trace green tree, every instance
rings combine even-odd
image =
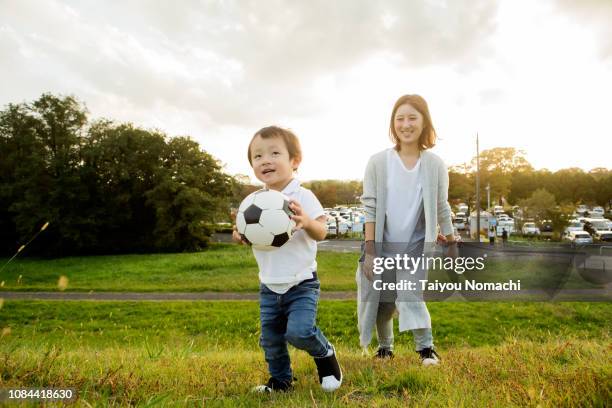
[[[81,188],[80,175],[82,163],[81,148],[84,130],[87,120],[86,110],[72,97],[59,98],[49,94],[44,94],[31,104],[9,105],[0,116],[3,142],[3,158],[7,163],[6,173],[2,177],[8,182],[2,194],[9,202],[8,208],[3,206],[5,215],[13,222],[18,243],[22,243],[36,231],[47,221],[51,221],[51,226],[43,237],[35,244],[45,248],[45,252],[61,253],[64,248],[82,248],[84,227],[87,222],[87,217],[82,211],[81,207],[88,199],[86,191]]]
[[[524,208],[525,216],[531,218],[538,220],[546,219],[549,211],[554,210],[556,204],[554,195],[544,189],[536,189],[529,198],[520,201],[519,205]]]
[[[56,256],[74,253],[147,251],[154,250],[191,250],[206,246],[208,230],[205,225],[225,217],[232,194],[233,178],[223,172],[219,163],[189,138],[169,138],[161,132],[144,130],[129,124],[115,124],[107,120],[88,123],[86,109],[74,97],[60,97],[44,94],[33,103],[11,104],[0,112],[0,219],[2,247],[7,254],[12,252],[49,221],[51,225],[37,241],[38,252]]]
[[[230,177],[222,172],[221,165],[209,154],[200,150],[199,145],[190,138],[173,138],[167,145],[163,157],[163,172],[162,181],[154,188],[146,193],[147,203],[156,210],[155,243],[158,248],[197,250],[206,246],[210,232],[206,227],[207,222],[226,219],[231,200],[232,182]]]

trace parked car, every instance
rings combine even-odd
[[[348,222],[341,219],[339,219],[338,222],[338,226],[339,232],[340,234],[344,234],[351,230],[351,225],[348,224]]]
[[[579,205],[576,209],[576,213],[580,214],[581,215],[586,215],[589,211],[589,207],[588,207],[585,205]]]
[[[594,240],[609,242],[612,242],[612,232],[606,220],[600,219],[591,219],[587,219],[584,225],[584,230],[588,232],[592,236]]]
[[[502,236],[503,230],[505,229],[509,236],[515,233],[515,229],[514,220],[510,218],[506,220],[501,220],[499,221],[496,229],[497,233],[497,236]]]
[[[455,217],[453,221],[453,225],[457,230],[461,231],[466,229],[466,222],[465,218],[461,217]]]
[[[543,233],[552,233],[553,231],[553,225],[551,220],[542,220],[540,224],[540,232]]]
[[[333,211],[328,214],[327,226],[328,224],[328,235],[335,235],[339,233],[343,234],[351,230],[352,222],[346,220],[342,217],[338,215],[334,216],[332,215]],[[333,232],[330,232],[330,225],[333,225]]]
[[[496,218],[497,218],[498,221],[513,221],[513,219],[508,215],[504,213],[500,213],[502,214],[498,214]]]
[[[330,236],[336,236],[337,234],[337,228],[335,219],[328,219],[327,224],[327,235]]]
[[[576,219],[572,219],[567,226],[564,231],[564,235],[568,236],[570,232],[575,231],[584,231],[583,224]]]
[[[457,213],[460,213],[467,214],[468,210],[468,205],[464,203],[460,203],[457,207]]]
[[[603,208],[604,207],[598,206],[594,207],[589,213],[591,216],[595,215],[599,215],[603,217],[603,216],[605,212]]]
[[[345,214],[346,215],[340,215],[338,218],[340,222],[345,222],[350,230],[352,227],[353,222],[351,221],[350,216]]]
[[[581,245],[588,244],[592,244],[593,242],[593,238],[585,231],[571,231],[568,235],[563,238],[569,241],[573,244],[577,244]]]
[[[540,235],[540,231],[538,227],[536,226],[534,222],[527,222],[523,224],[521,231],[523,235]]]

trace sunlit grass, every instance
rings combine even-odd
[[[313,362],[304,352],[290,348],[297,382],[295,392],[270,396],[253,395],[248,391],[268,377],[262,351],[258,347],[258,303],[245,301],[190,302],[52,302],[6,300],[0,312],[0,328],[9,329],[0,339],[0,387],[70,387],[78,389],[80,406],[141,405],[269,406],[407,406],[607,406],[610,400],[611,367],[609,327],[612,311],[606,303],[430,303],[436,345],[443,359],[442,366],[431,369],[421,367],[409,333],[396,334],[396,359],[380,363],[362,355],[357,343],[355,301],[321,301],[317,322],[326,335],[336,346],[345,375],[344,387],[332,395],[320,392]]]

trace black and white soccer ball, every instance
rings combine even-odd
[[[278,248],[285,244],[291,238],[295,222],[290,218],[293,214],[289,207],[289,200],[287,196],[275,190],[259,190],[252,193],[243,200],[239,207],[236,219],[236,227],[242,238],[253,245],[256,249],[269,250]]]

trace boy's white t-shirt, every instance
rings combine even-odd
[[[260,282],[266,285],[271,290],[280,294],[286,293],[292,287],[304,280],[311,279],[317,268],[316,256],[317,252],[317,242],[313,239],[303,230],[298,230],[292,236],[282,247],[267,251],[253,248],[253,252],[259,267],[259,276]],[[282,193],[296,201],[302,206],[303,210],[311,219],[315,219],[325,214],[323,207],[312,191],[302,187],[297,179],[293,179],[284,189]]]
[[[395,149],[389,149],[387,160],[387,184],[386,219],[384,231],[384,241],[392,243],[408,243],[423,237],[414,237],[415,229],[419,221],[423,208],[423,198],[420,169],[420,157],[412,169],[408,170],[405,166]]]

